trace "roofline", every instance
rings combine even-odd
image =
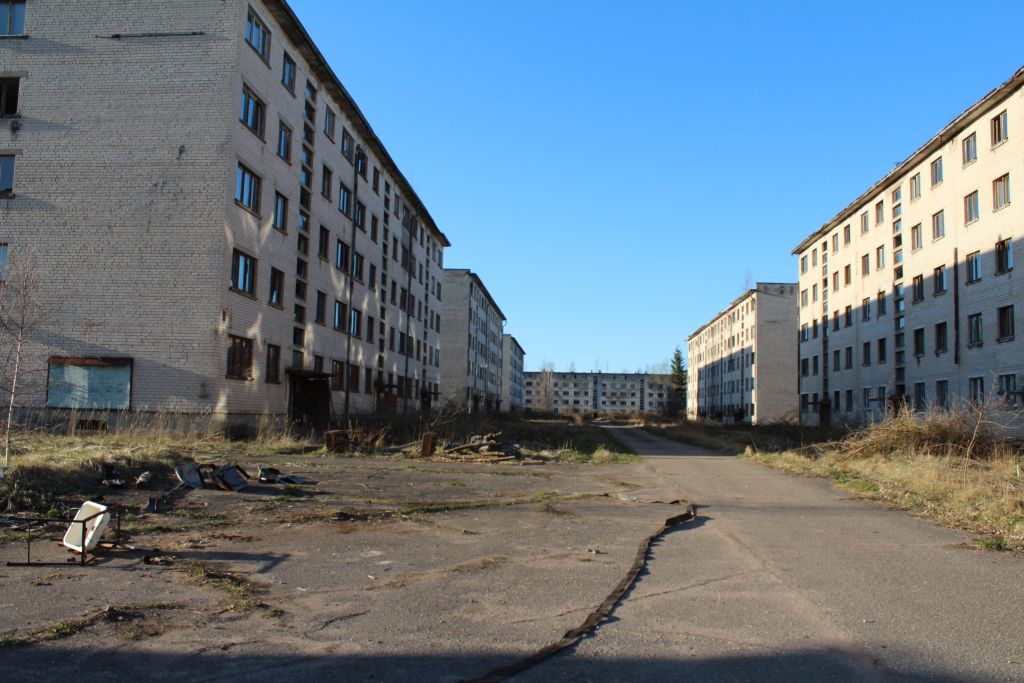
[[[469,269],[451,268],[444,268],[444,273],[462,273],[473,279],[480,288],[488,300],[501,317],[502,321],[507,321],[507,319],[496,302],[494,300],[478,275]]]
[[[520,352],[525,356],[526,352],[513,335],[504,332],[504,336],[510,338],[511,342],[515,344],[517,348],[519,348]]]
[[[321,87],[329,87],[336,99],[347,108],[356,125],[362,128],[361,133],[367,144],[373,148],[383,165],[390,170],[392,175],[402,187],[403,195],[408,199],[419,216],[427,225],[444,247],[450,247],[451,243],[446,236],[438,227],[428,210],[370,125],[367,119],[333,70],[308,33],[287,0],[264,0],[265,4],[286,33],[289,39],[303,55],[320,81]]]
[[[882,188],[896,176],[904,174],[951,140],[977,118],[978,114],[985,109],[998,104],[1005,100],[1024,84],[1024,67],[1021,67],[1005,82],[988,93],[951,121],[934,136],[906,159],[885,175],[845,208],[796,246],[791,253],[797,255],[839,224],[851,217],[872,200]]]
[[[757,282],[754,288],[749,289],[731,302],[729,305],[701,326],[687,337],[687,343],[691,340],[737,305],[743,300],[752,294],[759,293],[774,296],[771,292],[762,291],[760,286],[767,285],[798,287],[798,283],[784,282]]]

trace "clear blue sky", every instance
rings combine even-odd
[[[479,274],[509,319],[505,330],[519,338],[530,370],[550,361],[559,369],[633,370],[664,362],[688,335],[742,292],[746,281],[796,281],[793,248],[967,107],[1024,65],[1024,2],[987,7],[958,3],[675,2],[376,0],[369,2],[290,0],[296,12],[453,245],[446,253],[446,266],[471,268]]]

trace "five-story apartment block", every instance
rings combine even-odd
[[[523,380],[525,352],[514,336],[504,333],[503,339],[501,392],[502,390],[501,408],[502,412],[517,412],[523,409]]]
[[[802,421],[810,424],[866,421],[882,414],[892,403],[905,401],[918,409],[953,406],[962,401],[981,401],[997,396],[1002,403],[1017,403],[1024,345],[1015,335],[1017,311],[1024,289],[1014,280],[1014,244],[1020,239],[1024,215],[1010,188],[1020,182],[1024,147],[1024,69],[965,111],[902,163],[795,248],[800,270],[800,396]]]
[[[797,420],[795,371],[797,366],[792,339],[797,325],[797,285],[788,283],[757,283],[755,287],[736,299],[723,311],[692,334],[687,340],[689,367],[687,387],[687,414],[690,419],[708,419],[758,424]]]
[[[445,401],[452,405],[465,408],[474,413],[481,411],[495,412],[500,409],[502,394],[503,340],[505,317],[477,274],[467,269],[445,269],[443,275],[445,301],[442,314],[441,384]]]
[[[9,267],[31,262],[42,283],[39,299],[50,320],[26,354],[27,368],[45,377],[30,386],[34,403],[54,408],[163,410],[206,413],[233,418],[269,414],[301,420],[344,414],[418,408],[438,391],[443,250],[449,243],[287,3],[281,0],[156,3],[30,1],[0,3],[8,14],[0,33],[0,249]]]
[[[670,403],[672,389],[669,375],[636,373],[570,372],[533,371],[524,373],[524,405],[527,409],[544,412],[613,414],[618,413],[662,413]]]

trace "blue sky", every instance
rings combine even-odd
[[[744,291],[745,282],[797,280],[793,248],[967,107],[1024,65],[1019,33],[1024,21],[1024,3],[1004,3],[990,9],[959,3],[623,2],[530,0],[495,2],[461,0],[342,2],[291,0],[292,6],[453,245],[446,253],[446,266],[471,268],[479,274],[509,319],[505,329],[524,345],[528,370],[550,361],[559,369],[633,370],[663,363],[690,333]]]

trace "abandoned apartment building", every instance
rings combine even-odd
[[[445,269],[443,275],[445,301],[442,316],[442,327],[445,342],[441,351],[441,382],[444,401],[448,404],[465,409],[469,412],[497,412],[501,409],[503,362],[503,341],[505,316],[477,274],[467,269]]]
[[[609,414],[624,413],[662,413],[667,409],[672,397],[671,375],[644,373],[628,373],[532,371],[524,373],[524,407],[529,410],[544,412]]]
[[[687,414],[690,419],[704,419],[761,424],[797,420],[796,381],[797,364],[793,340],[797,324],[797,285],[790,283],[758,283],[687,338],[689,369],[687,388]]]
[[[501,408],[502,412],[519,412],[524,408],[523,382],[525,351],[515,337],[506,333],[503,337],[502,364],[502,389]]]
[[[29,261],[41,280],[37,304],[47,321],[25,355],[26,401],[53,408],[124,409],[204,413],[246,420],[262,414],[316,419],[328,414],[415,410],[438,403],[443,255],[449,242],[286,2],[279,0],[180,1],[172,3],[120,3],[98,13],[96,3],[4,2],[7,15],[0,33],[0,75],[0,255],[10,268]]]
[[[863,422],[877,417],[897,400],[920,410],[986,401],[1012,407],[1020,404],[1019,376],[1024,359],[1024,341],[1016,339],[1016,315],[1024,290],[1014,282],[1014,251],[1024,223],[1021,202],[1012,203],[1011,184],[1020,181],[1020,161],[1024,156],[1024,68],[953,120],[915,152],[795,248],[799,266],[799,344],[801,421],[807,424]]]

